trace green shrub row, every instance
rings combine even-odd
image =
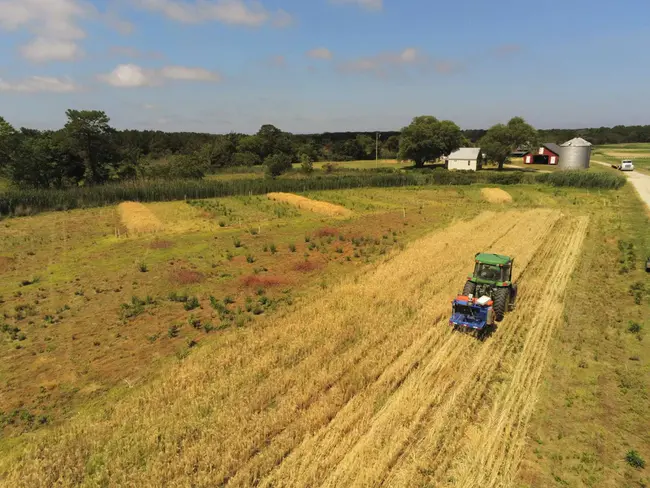
[[[112,205],[124,201],[138,201],[142,202],[213,198],[251,194],[262,194],[270,192],[298,192],[322,190],[335,190],[365,187],[389,187],[442,185],[498,184],[502,185],[543,183],[555,186],[569,186],[583,188],[601,188],[612,189],[619,188],[627,181],[622,176],[605,173],[566,172],[560,173],[536,174],[517,172],[454,172],[438,170],[426,172],[396,173],[380,173],[349,175],[320,176],[300,179],[278,179],[204,180],[141,180],[96,186],[41,190],[31,189],[19,190],[11,189],[0,194],[0,217],[26,215],[49,210],[64,210]]]

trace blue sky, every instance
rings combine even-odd
[[[599,0],[458,0],[451,2],[402,0],[108,0],[0,0],[0,114],[16,126],[56,128],[64,123],[66,108],[105,109],[115,127],[216,132],[253,132],[266,122],[292,132],[400,129],[414,116],[426,114],[454,121],[464,128],[484,128],[519,114],[539,128],[650,124],[650,64],[648,60],[650,4],[637,0],[606,2]]]

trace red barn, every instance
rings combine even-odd
[[[560,146],[554,143],[544,143],[538,150],[536,154],[529,152],[523,156],[524,163],[529,164],[544,164],[557,165],[559,162],[561,149]]]

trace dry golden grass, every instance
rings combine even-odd
[[[161,230],[163,226],[159,219],[153,214],[149,208],[142,204],[137,202],[124,202],[118,205],[118,210],[122,223],[127,229],[130,234],[139,234],[155,232]]]
[[[509,203],[513,201],[512,196],[505,191],[499,188],[483,188],[481,191],[481,195],[483,199],[491,203]]]
[[[299,208],[330,216],[337,216],[348,217],[352,215],[352,212],[348,209],[344,207],[326,202],[318,201],[290,193],[284,193],[278,192],[267,194],[267,197],[272,200],[282,202],[286,202]]]
[[[79,416],[65,426],[31,439],[23,454],[0,458],[0,483],[11,487],[28,486],[331,486],[509,486],[520,460],[524,437],[545,361],[549,338],[561,317],[565,286],[575,264],[586,230],[586,219],[562,217],[556,210],[485,212],[477,218],[425,236],[362,276],[353,276],[322,292],[317,299],[256,327],[226,331],[219,342],[201,349],[164,373],[161,379],[101,412]],[[452,332],[447,324],[450,297],[458,292],[477,250],[515,255],[520,286],[520,303],[486,342]]]

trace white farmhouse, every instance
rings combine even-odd
[[[450,154],[447,159],[448,169],[451,170],[465,170],[476,171],[481,168],[482,164],[481,148],[461,148]]]

